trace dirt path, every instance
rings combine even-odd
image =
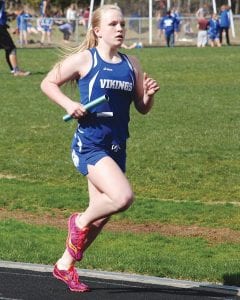
[[[146,233],[150,233],[154,232],[159,233],[164,236],[192,237],[200,237],[205,239],[211,243],[223,243],[225,242],[240,243],[240,231],[237,231],[226,228],[208,228],[206,227],[179,225],[155,223],[141,224],[135,224],[127,221],[111,221],[105,226],[105,230],[116,232],[121,232]],[[19,220],[30,224],[41,225],[46,225],[64,229],[66,229],[67,219],[61,211],[54,211],[54,216],[52,216],[52,213],[46,213],[39,215],[32,213],[26,212],[19,210],[9,211],[5,209],[0,208],[0,220],[13,219]]]

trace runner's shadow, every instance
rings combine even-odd
[[[223,282],[225,285],[229,285],[240,286],[240,273],[237,273],[233,274],[224,274],[223,277]]]
[[[45,75],[50,71],[48,70],[44,71],[39,71],[33,72],[35,71],[29,71],[32,73],[28,76],[26,76],[26,78],[30,78],[31,76],[38,75]],[[15,77],[14,75],[9,72],[2,72],[1,74],[5,75],[9,75],[11,77]],[[16,78],[21,78],[21,76],[16,76]]]
[[[32,76],[37,75],[46,75],[49,71],[50,70],[46,71],[43,71],[31,72],[30,76],[31,76],[34,75]]]
[[[167,286],[163,286],[161,287],[152,287],[154,288],[148,287],[144,288],[138,287],[134,287],[112,288],[107,289],[101,288],[93,288],[92,292],[93,291],[100,290],[106,290],[106,291],[109,295],[114,294],[125,294],[124,298],[127,299],[134,299],[133,294],[140,295],[145,299],[162,299],[159,297],[161,297],[165,294],[166,296],[177,295],[182,297],[183,300],[185,296],[187,299],[191,299],[190,297],[224,297],[229,296],[224,293],[211,291],[207,290],[202,290],[198,288],[193,288],[189,289],[183,288],[176,288]],[[127,294],[131,295],[131,297],[127,298]],[[111,300],[111,295],[110,298]]]

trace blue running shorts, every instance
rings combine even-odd
[[[75,134],[72,143],[72,159],[75,166],[79,172],[85,176],[88,174],[88,165],[94,165],[100,160],[104,157],[108,156],[112,158],[118,165],[125,174],[126,168],[126,143],[120,145],[120,144],[114,142],[96,145],[92,143],[86,142],[85,135]]]

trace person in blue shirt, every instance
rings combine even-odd
[[[173,47],[175,42],[174,39],[175,29],[176,31],[177,25],[176,17],[172,16],[170,9],[162,19],[161,18],[160,25],[160,29],[164,32],[165,36],[166,44],[167,47]]]
[[[21,71],[18,65],[17,54],[16,47],[7,29],[8,29],[7,20],[7,14],[5,10],[5,0],[0,0],[0,49],[4,49],[5,51],[5,55],[6,61],[10,69],[12,74],[15,76],[27,76],[31,73],[29,72]]]
[[[175,8],[173,8],[171,12],[171,14],[176,20],[175,30],[175,34],[176,40],[178,40],[180,31],[181,31],[181,25],[182,19],[179,9]]]
[[[59,29],[63,34],[63,40],[66,44],[67,42],[68,44],[71,34],[72,36],[73,28],[71,23],[64,23],[62,24],[58,27]]]
[[[17,17],[16,22],[17,20],[17,26],[19,33],[20,44],[23,45],[23,44],[27,45],[28,43],[27,35],[28,31],[28,19],[32,18],[31,17],[31,15],[23,8],[20,12],[18,16]]]
[[[89,287],[80,281],[74,264],[83,258],[83,253],[97,237],[103,227],[109,220],[112,215],[125,210],[132,204],[134,196],[132,188],[125,174],[126,168],[126,154],[127,140],[129,136],[128,125],[130,118],[130,107],[132,103],[140,114],[147,114],[153,106],[155,93],[159,90],[159,85],[155,80],[142,71],[139,63],[136,57],[126,55],[119,51],[126,35],[125,22],[121,9],[116,5],[102,5],[93,13],[85,40],[66,57],[55,66],[42,81],[41,86],[42,91],[55,103],[62,107],[70,116],[79,121],[72,142],[72,159],[77,170],[88,179],[89,204],[86,210],[81,213],[77,212],[70,216],[68,223],[68,234],[65,251],[55,265],[53,272],[54,277],[66,283],[71,291],[80,292],[89,291]],[[81,102],[74,101],[65,94],[60,86],[70,81],[76,83],[80,93]],[[84,105],[103,95],[108,95],[109,101],[92,108],[87,112]]]
[[[221,45],[222,43],[222,38],[223,32],[225,32],[226,40],[227,45],[230,46],[229,32],[230,24],[230,7],[227,5],[222,5],[221,8],[220,15],[219,13],[220,30],[219,37]]]
[[[40,8],[40,16],[45,16],[47,9],[49,9],[50,0],[41,0],[39,10]]]
[[[53,22],[53,18],[51,17],[51,13],[48,9],[47,11],[46,9],[45,16],[41,18],[40,23],[40,25],[42,29],[41,45],[44,45],[46,37],[47,37],[48,45],[52,44],[51,43],[51,38]]]
[[[216,47],[221,47],[220,38],[219,40],[220,31],[220,27],[219,20],[217,14],[213,13],[209,21],[208,34],[209,39],[211,47],[218,46]]]

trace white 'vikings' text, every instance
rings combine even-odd
[[[128,91],[132,91],[132,83],[130,82],[116,80],[104,79],[100,79],[100,82],[101,88],[116,89]]]

